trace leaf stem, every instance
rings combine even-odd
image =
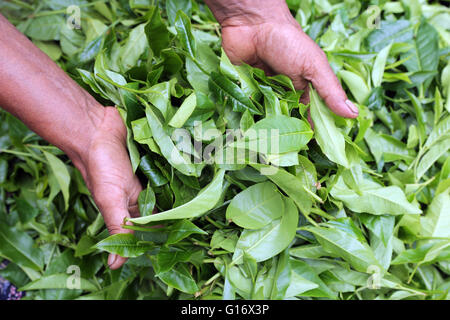
[[[407,283],[409,284],[412,280],[413,277],[417,271],[419,266],[420,266],[420,263],[417,263],[413,271],[408,279]]]
[[[208,248],[210,247],[210,244],[207,243],[196,239],[188,239],[192,241],[194,245],[196,245]]]
[[[34,10],[34,7],[29,4],[19,0],[11,0],[11,2],[17,5],[30,10]]]
[[[207,252],[209,253],[207,254],[211,255],[216,256],[231,253],[225,250],[221,250],[213,251],[211,250]]]
[[[210,284],[215,280],[220,277],[221,273],[220,275],[220,272],[217,273],[209,279],[206,281],[204,285],[206,286]]]
[[[34,159],[39,161],[42,162],[46,163],[46,161],[42,158],[38,157],[38,156],[31,153],[26,153],[18,151],[2,149],[0,149],[0,153],[2,153],[2,152],[16,155],[21,156],[34,158]]]
[[[49,11],[44,11],[34,14],[30,15],[29,18],[33,18],[38,17],[53,15],[62,14],[68,14],[67,9],[68,8],[64,9]],[[98,3],[104,3],[108,1],[106,0],[99,0],[90,3],[77,5],[77,7],[82,8],[92,6]],[[20,1],[18,0],[12,0],[15,1]]]
[[[39,149],[51,149],[60,151],[60,149],[56,147],[51,145],[47,146],[38,145],[34,144],[25,144],[26,147],[34,148]]]
[[[318,208],[311,208],[311,212],[327,219],[331,220],[335,220],[336,218],[334,216],[330,215],[327,213]]]
[[[302,185],[303,189],[310,195],[319,202],[323,204],[324,202],[321,198],[306,187],[307,186]]]
[[[309,222],[313,225],[317,227],[319,225],[308,215],[310,214],[304,214],[304,216],[308,221]]]
[[[196,29],[205,30],[213,30],[215,31],[217,26],[220,24],[216,23],[211,23],[209,24],[203,24],[205,25],[197,24],[192,24],[192,27]]]
[[[147,227],[131,225],[122,225],[121,227],[125,229],[136,230],[134,231],[151,232],[160,232],[162,228],[156,228],[156,226],[152,227]]]
[[[149,93],[155,93],[160,94],[162,93],[153,89],[147,89],[141,90],[129,88],[125,86],[118,84],[114,82],[108,78],[98,73],[94,75],[97,77],[98,77],[114,86],[125,90],[134,93],[144,94]]]
[[[223,226],[219,225],[219,224],[207,216],[204,216],[205,220],[206,220],[217,228],[219,229],[223,229]]]

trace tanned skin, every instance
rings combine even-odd
[[[116,108],[102,106],[0,14],[0,106],[18,118],[37,134],[66,153],[81,173],[103,217],[110,234],[133,232],[122,227],[126,218],[139,216],[137,199],[142,188],[132,169],[126,145],[126,128]],[[222,27],[223,47],[233,64],[245,63],[261,68],[270,74],[285,74],[291,78],[296,89],[306,91],[301,100],[305,103],[309,101],[308,86],[310,82],[333,112],[343,117],[354,118],[358,117],[358,110],[348,99],[328,62],[325,54],[315,42],[305,34],[291,14],[284,0],[205,0]],[[125,258],[111,254],[107,262],[111,269],[117,269],[125,263]]]

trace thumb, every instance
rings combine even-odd
[[[111,235],[123,233],[133,233],[133,230],[126,229],[121,226],[125,224],[132,225],[130,221],[125,223],[125,219],[130,217],[128,210],[120,208],[110,208],[103,211],[102,214],[107,228],[110,234]],[[119,269],[128,259],[115,254],[110,254],[108,258],[108,265],[111,270]]]
[[[358,108],[349,100],[337,78],[329,64],[326,54],[322,51],[318,45],[315,42],[310,56],[312,60],[310,62],[313,67],[312,77],[310,80],[317,91],[328,107],[337,115],[349,118],[356,118],[358,115]]]

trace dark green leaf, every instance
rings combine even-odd
[[[234,111],[239,112],[244,112],[247,110],[252,114],[261,115],[261,112],[255,107],[253,103],[237,85],[227,78],[219,73],[213,72],[210,77],[209,82],[209,88],[214,94],[220,103],[228,104],[232,107]]]

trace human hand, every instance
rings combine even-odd
[[[262,69],[269,74],[283,74],[289,76],[297,90],[306,90],[301,102],[309,103],[309,89],[308,82],[312,83],[314,87],[330,109],[338,115],[349,118],[356,118],[358,114],[358,109],[347,97],[331,67],[324,52],[308,35],[304,33],[300,26],[290,13],[284,0],[274,0],[266,1],[263,6],[256,0],[237,1],[233,0],[207,0],[209,5],[222,27],[223,47],[232,63],[239,64],[243,62]]]
[[[0,14],[0,86],[0,106],[17,117],[40,136],[66,153],[81,173],[103,217],[110,234],[131,233],[131,230],[122,228],[125,218],[139,216],[137,200],[142,188],[132,169],[126,146],[126,128],[117,110],[112,107],[104,107],[74,81],[50,59]],[[107,262],[111,269],[118,269],[127,259],[111,254]]]
[[[104,110],[104,115],[95,132],[92,136],[89,146],[82,158],[76,165],[79,169],[98,207],[104,218],[108,230],[111,235],[119,233],[132,233],[132,230],[122,228],[125,218],[138,217],[139,213],[137,201],[140,192],[142,188],[138,179],[134,174],[131,165],[126,145],[126,129],[122,119],[116,108],[107,106]],[[110,253],[108,260],[109,267],[114,270],[120,267],[125,263],[127,259]]]

